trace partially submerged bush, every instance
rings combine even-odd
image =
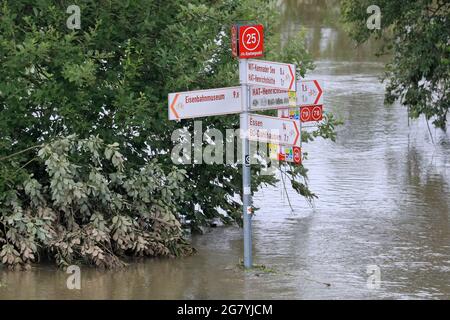
[[[176,215],[178,202],[183,198],[183,190],[181,183],[185,177],[185,172],[173,167],[167,175],[161,166],[153,161],[138,169],[127,169],[125,160],[120,152],[118,144],[105,144],[100,138],[92,136],[88,139],[78,139],[73,135],[42,146],[38,153],[38,160],[43,163],[42,172],[39,178],[30,174],[23,182],[7,191],[0,193],[0,262],[11,268],[27,268],[45,255],[63,267],[71,264],[82,263],[108,268],[122,266],[124,256],[170,256],[190,253],[192,249],[182,236],[181,227]]]

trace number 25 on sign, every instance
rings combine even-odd
[[[231,34],[232,36],[232,52],[233,56],[241,59],[245,59],[259,57],[263,57],[264,42],[263,31],[264,29],[262,24],[254,25],[239,25],[237,24],[232,26]]]

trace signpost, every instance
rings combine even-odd
[[[285,145],[290,145],[295,146],[299,140],[300,136],[300,132],[296,120],[286,119],[261,115],[249,114],[248,133],[247,131],[249,140],[254,141],[264,142]]]
[[[251,230],[252,222],[251,217],[252,213],[251,202],[251,174],[250,165],[249,142],[248,136],[242,139],[242,163],[243,191],[242,195],[243,209],[243,222],[244,244],[244,268],[251,268],[253,264],[252,261],[252,241]],[[248,132],[248,128],[250,105],[250,88],[246,82],[246,79],[241,77],[243,69],[247,69],[248,65],[248,60],[244,59],[239,59],[240,81],[242,88],[243,100],[243,110],[240,116],[240,127],[244,133]]]
[[[290,64],[250,59],[263,56],[264,40],[263,25],[234,25],[231,30],[233,56],[239,58],[239,70],[240,86],[214,89],[172,93],[168,97],[168,114],[170,120],[178,120],[198,117],[240,113],[240,126],[242,134],[242,175],[243,191],[242,196],[243,210],[244,252],[244,268],[252,268],[252,245],[251,228],[252,224],[251,187],[249,140],[269,143],[270,158],[301,164],[301,123],[307,121],[320,121],[322,117],[323,92],[321,84],[316,80],[304,80],[296,81],[296,65]],[[279,109],[277,117],[250,114],[251,110]]]
[[[241,94],[242,87],[229,87],[227,88],[220,88],[214,89],[193,91],[174,93],[169,93],[169,119],[174,120],[227,114],[236,113],[240,113],[242,110]]]

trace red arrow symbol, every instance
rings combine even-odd
[[[288,65],[289,71],[291,75],[291,81],[289,86],[289,90],[292,90],[292,87],[295,79],[292,69],[290,65]]]
[[[296,121],[293,121],[295,130],[296,132],[296,136],[293,144],[296,145],[298,139],[300,134],[298,129]]]
[[[322,90],[322,89],[319,84],[317,80],[314,80],[314,83],[319,92],[317,97],[314,103],[315,106],[318,102],[321,96],[323,91]]]
[[[170,106],[170,109],[176,118],[178,119],[180,118],[174,107],[177,100],[179,96],[178,92],[175,96],[173,101]]]

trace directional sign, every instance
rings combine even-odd
[[[299,106],[316,105],[323,104],[323,92],[322,87],[319,82],[320,81],[314,80],[306,80],[298,82],[297,89],[298,100]]]
[[[221,115],[225,114],[238,113],[242,111],[241,91],[241,87],[229,87],[227,88],[220,88],[214,89],[193,91],[174,93],[170,93],[168,98],[169,114],[169,120],[175,120],[208,116]]]
[[[284,109],[290,107],[289,94],[288,90],[258,86],[251,87],[251,111],[274,109]],[[312,105],[323,104],[323,89],[320,81],[316,80],[301,80],[297,82],[297,89],[296,93],[297,97],[297,106],[308,106]]]
[[[321,121],[323,117],[322,109],[323,109],[322,105],[317,105],[319,106],[307,106],[301,107],[300,116],[301,114],[301,121],[304,122],[317,121]]]
[[[282,109],[289,108],[289,98],[288,91],[280,89],[255,86],[250,88],[250,97],[251,102],[250,107],[252,111],[260,110],[277,109]]]
[[[247,68],[240,71],[240,76],[241,82],[251,85],[255,85],[283,89],[291,91],[295,91],[296,77],[295,75],[296,69],[294,64],[289,64],[274,62],[260,60],[248,59]]]
[[[301,164],[301,142],[299,138],[295,146],[276,145],[276,157],[279,161],[283,161],[290,162],[297,164]],[[294,119],[300,126],[300,108],[291,108],[287,109],[278,109],[278,117],[286,119]],[[271,150],[270,148],[272,158],[275,153],[273,145]]]
[[[296,145],[300,137],[300,132],[296,121],[294,120],[260,115],[250,114],[248,118],[249,119],[248,134],[248,139],[254,141],[266,142],[270,143],[288,145]]]

